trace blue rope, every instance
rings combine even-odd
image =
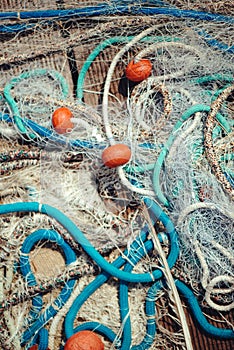
[[[26,280],[29,285],[35,285],[36,281],[34,276],[31,270],[29,259],[29,254],[34,245],[38,242],[44,240],[48,240],[54,242],[60,246],[64,252],[66,264],[69,264],[76,261],[76,256],[74,252],[71,248],[55,230],[49,230],[42,229],[34,232],[29,236],[25,240],[22,246],[20,260],[20,265],[21,271]],[[22,345],[29,341],[32,337],[37,332],[53,317],[57,314],[58,310],[63,306],[70,296],[76,280],[70,279],[62,290],[60,294],[53,303],[56,307],[51,306],[46,309],[44,313],[40,314],[39,313],[41,310],[42,304],[42,300],[41,296],[33,297],[33,305],[39,301],[40,301],[40,308],[34,311],[36,320],[22,335]]]
[[[0,19],[9,20],[15,19],[28,20],[32,20],[39,19],[39,20],[52,18],[55,19],[66,20],[70,18],[98,16],[112,14],[142,14],[151,16],[160,14],[163,15],[167,15],[182,18],[191,18],[200,20],[211,21],[223,22],[230,23],[234,23],[234,18],[230,16],[227,16],[200,11],[188,10],[184,10],[173,8],[161,7],[144,7],[142,3],[138,6],[127,6],[119,5],[111,6],[107,4],[100,4],[97,6],[93,6],[81,8],[74,9],[56,10],[46,10],[14,12],[0,12]]]
[[[182,282],[176,279],[175,283],[178,290],[183,296],[186,300],[195,318],[199,325],[204,331],[208,335],[223,339],[234,339],[234,330],[232,329],[225,329],[216,327],[210,324],[205,317],[202,312],[199,305],[197,300],[192,291]]]
[[[140,5],[136,6],[129,4],[128,6],[124,5],[119,5],[111,6],[107,4],[101,4],[97,6],[74,9],[62,10],[51,10],[19,12],[4,12],[0,13],[0,20],[2,19],[6,20],[19,19],[19,15],[21,20],[38,20],[46,19],[44,20],[53,19],[66,20],[76,18],[111,15],[117,14],[122,15],[146,15],[150,16],[159,15],[170,16],[178,18],[186,18],[204,21],[223,22],[233,24],[234,22],[234,18],[230,16],[226,16],[222,15],[199,11],[189,10],[184,10],[166,7],[144,7],[141,2]],[[24,24],[4,25],[0,26],[0,32],[5,33],[16,33],[20,31],[31,29],[37,25],[35,24]],[[47,25],[54,22],[46,21]]]
[[[12,78],[9,83],[5,87],[3,92],[6,101],[12,110],[14,123],[15,123],[19,131],[27,136],[32,139],[33,139],[37,136],[32,133],[28,133],[27,129],[26,129],[22,118],[21,118],[18,106],[11,93],[11,91],[15,86],[18,83],[26,79],[33,77],[39,77],[43,76],[48,75],[52,77],[60,83],[61,89],[61,98],[65,100],[68,95],[69,91],[68,85],[64,77],[58,72],[53,70],[43,69],[36,69],[29,72],[25,72],[16,77]]]
[[[103,271],[100,275],[85,288],[75,300],[72,306],[66,316],[65,321],[65,333],[67,338],[71,337],[74,333],[73,326],[75,318],[80,308],[87,299],[102,285],[109,279],[111,275]],[[136,238],[134,242],[131,244],[130,249],[125,251],[123,255],[118,257],[112,264],[114,266],[119,269],[126,263],[126,259],[122,256],[126,255],[127,259],[131,251],[137,248],[146,240],[147,236],[147,232],[144,232],[144,228],[141,233],[140,237]],[[108,333],[106,335],[110,340]]]
[[[47,205],[42,205],[36,202],[23,202],[21,203],[5,204],[0,206],[0,214],[7,214],[17,212],[39,212],[55,218],[72,236],[84,249],[97,262],[101,262],[100,267],[105,268],[101,274],[89,285],[85,289],[78,297],[78,309],[97,288],[104,283],[110,276],[114,276],[120,279],[121,283],[129,281],[140,282],[145,281],[149,282],[156,278],[160,279],[163,275],[156,270],[152,273],[154,277],[149,278],[149,274],[134,274],[130,272],[119,270],[122,266],[126,264],[127,258],[136,262],[148,251],[150,251],[153,247],[152,241],[147,240],[144,246],[141,244],[146,240],[148,233],[146,228],[142,229],[141,236],[134,241],[130,250],[126,252],[126,259],[121,256],[117,258],[113,264],[103,263],[103,258],[93,253],[93,248],[88,241],[75,226],[73,222],[58,210]],[[207,333],[213,336],[225,339],[234,339],[234,331],[231,329],[220,329],[208,323],[199,306],[198,302],[190,289],[181,282],[176,280],[176,285],[180,293],[185,297],[194,316],[201,328]],[[173,225],[161,208],[148,198],[143,198],[148,209],[153,222],[157,219],[161,221],[164,225],[171,243],[171,250],[168,256],[168,263],[171,268],[178,255],[178,249],[176,239],[176,234],[173,229]],[[152,321],[152,317],[155,313],[154,304],[155,295],[160,287],[157,283],[152,285],[147,295],[146,308],[146,315],[148,316],[147,331],[144,341],[133,349],[146,349],[150,341],[152,341],[152,335],[156,330],[156,325]],[[44,326],[45,322],[56,314],[56,310],[50,307],[38,319],[23,335],[22,345],[27,341]],[[103,332],[113,341],[113,338],[118,341],[113,332],[104,326],[100,326]],[[66,317],[65,324],[70,326],[76,310],[72,308],[73,315],[70,310]],[[65,301],[64,294],[60,299],[55,301],[58,308],[62,307]],[[66,336],[71,336],[75,330],[71,327],[66,327]],[[75,281],[67,281],[68,287],[71,290]],[[173,250],[177,250],[175,254]]]
[[[32,341],[29,345],[28,344],[26,348],[27,350],[32,347],[30,346],[37,345],[38,345],[38,350],[48,350],[48,340],[49,336],[48,331],[46,328],[41,328],[35,336]]]
[[[120,281],[119,290],[119,301],[121,321],[123,328],[121,350],[129,349],[134,350],[143,350],[149,349],[155,339],[156,331],[156,321],[155,314],[156,316],[155,299],[156,295],[161,287],[161,283],[157,282],[152,285],[149,290],[147,294],[146,301],[146,315],[147,319],[146,334],[144,338],[140,344],[131,347],[131,326],[129,310],[128,293],[128,283],[125,281]],[[145,254],[150,252],[153,247],[149,245],[149,242],[146,242],[143,248],[139,246],[140,250],[137,250],[137,255],[134,251],[129,260],[131,262],[127,262],[124,267],[124,271],[132,272],[133,268],[138,262]],[[160,241],[161,239],[160,235],[159,237]]]
[[[65,318],[64,324],[66,337],[69,338],[78,330],[73,329],[73,325],[78,312],[81,307],[87,299],[111,277],[111,275],[106,273],[107,272],[102,272],[99,276],[86,287],[74,301]],[[148,251],[152,250],[153,246],[152,241],[146,241],[144,247],[142,247],[142,242],[144,242],[146,235],[144,232],[139,239],[138,237],[132,244],[129,251],[137,250],[137,254],[131,255],[131,258],[128,256],[128,259],[133,260],[135,265]],[[126,296],[125,292],[120,287],[120,292],[119,296],[120,302],[120,310],[124,318],[125,316],[125,311],[122,310],[125,303],[128,311],[128,306],[126,303]],[[126,340],[130,338],[131,331],[129,330],[130,322],[129,322],[126,329],[126,323],[124,326],[124,332],[126,335],[126,339],[124,338],[121,349],[130,349],[130,345],[129,341],[126,345]],[[126,259],[120,256],[112,263],[116,268],[120,268],[126,263]],[[108,339],[113,341],[113,333],[107,326],[102,330],[105,331],[105,335]],[[115,335],[114,341],[119,345],[119,340]],[[127,249],[122,256],[130,254]]]
[[[37,341],[36,344],[39,344],[38,349],[39,350],[47,350],[48,348],[48,338],[49,338],[48,334],[48,330],[46,328],[42,328],[38,333],[39,334],[35,337]]]
[[[114,343],[116,344],[116,348],[118,349],[120,345],[119,344],[117,335],[108,327],[97,322],[93,322],[95,321],[91,322],[85,322],[78,326],[74,329],[74,334],[81,331],[86,330],[90,330],[95,332],[107,338],[112,344]]]
[[[214,38],[204,30],[196,30],[197,33],[212,47],[216,49],[218,49],[225,52],[232,54],[234,53],[234,46],[229,46],[226,44],[221,42]]]
[[[40,19],[38,20],[47,19],[51,19],[49,18],[55,19],[66,20],[70,18],[97,16],[104,15],[120,13],[124,13],[128,10],[128,6],[111,6],[107,4],[100,4],[97,6],[93,6],[74,9],[50,10],[52,9],[46,10],[29,11],[15,12],[0,12],[0,19],[7,19],[11,20],[16,19],[27,20],[31,20]]]
[[[69,264],[77,259],[73,251],[71,254],[71,249],[58,234],[56,231],[48,230],[37,230],[25,239],[21,248],[20,260],[19,260],[21,272],[26,279],[26,283],[30,286],[37,285],[35,277],[31,269],[30,265],[30,261],[29,254],[33,247],[36,243],[42,240],[48,240],[57,243],[63,250],[65,254],[66,258],[66,263]],[[42,297],[39,295],[32,298],[32,303],[33,307],[29,313],[29,319],[30,323],[37,318],[38,318],[43,305]]]
[[[206,21],[219,22],[223,22],[233,24],[234,22],[234,17],[221,15],[219,14],[215,14],[207,12],[190,10],[183,10],[172,8],[167,8],[147,7],[132,7],[131,9],[131,13],[134,14],[142,14],[150,16],[159,15],[163,15],[175,17],[180,18],[188,18],[198,20]]]
[[[22,122],[25,127],[29,128],[34,131],[34,133],[43,138],[46,143],[49,140],[53,142],[57,143],[61,145],[65,145],[70,148],[74,148],[99,149],[103,150],[102,149],[106,148],[107,145],[103,143],[98,143],[93,141],[79,140],[69,140],[65,137],[61,135],[59,135],[52,130],[46,128],[38,124],[31,120],[26,118],[22,118]],[[9,123],[13,123],[15,121],[7,114],[0,114],[0,121],[4,121]]]
[[[80,140],[69,140],[65,137],[56,133],[52,130],[46,128],[38,124],[32,120],[26,118],[22,118],[22,122],[24,126],[34,131],[34,133],[45,139],[39,142],[48,142],[48,139],[53,142],[60,144],[60,145],[64,145],[70,148],[93,149],[98,149],[102,150],[106,148],[109,144],[102,142],[98,143],[94,141]],[[162,148],[163,146],[162,144],[158,145],[147,143],[143,143],[138,145],[139,147],[149,149]],[[0,120],[9,123],[14,123],[14,121],[9,114],[0,114]]]
[[[24,203],[5,204],[0,207],[0,214],[23,211],[21,212],[40,212],[54,218],[70,233],[74,240],[80,244],[84,250],[100,267],[102,269],[111,275],[119,279],[135,283],[141,282],[142,283],[149,283],[162,277],[162,271],[157,269],[151,273],[133,274],[119,270],[115,267],[106,261],[92,245],[75,224],[59,210],[48,205],[42,204],[42,205],[36,202],[22,202]],[[156,203],[149,199],[145,198],[144,200],[146,205],[161,222],[165,227],[171,242],[171,250],[168,257],[168,262],[169,266],[173,266],[177,259],[179,252],[177,234],[173,224],[169,218]]]

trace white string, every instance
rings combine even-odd
[[[161,259],[162,259],[163,264],[163,268],[161,268],[165,276],[169,286],[173,294],[174,298],[175,305],[180,319],[184,335],[185,342],[186,344],[187,350],[193,350],[193,347],[191,338],[186,318],[182,305],[176,286],[169,266],[167,260],[166,256],[162,248],[161,244],[155,231],[155,229],[151,221],[149,214],[147,210],[144,211],[144,212],[147,218],[148,224],[151,230],[152,235],[152,239],[154,243],[155,248],[159,254]]]
[[[199,202],[191,205],[184,209],[179,216],[177,221],[177,225],[181,227],[182,223],[186,217],[187,216],[192,212],[197,210],[202,209],[218,210],[223,214],[228,217],[234,220],[234,212],[230,212],[230,211],[222,207],[222,208],[214,203],[210,202]]]
[[[109,68],[105,82],[103,96],[102,110],[103,116],[103,120],[107,137],[110,143],[110,145],[114,145],[116,143],[114,139],[113,135],[109,121],[108,100],[109,92],[113,74],[116,66],[118,62],[124,54],[126,52],[133,46],[143,38],[154,31],[160,28],[163,25],[157,25],[146,29],[136,36],[120,50],[117,54],[113,59]]]
[[[227,292],[232,293],[234,292],[234,278],[230,276],[222,275],[221,276],[217,276],[213,278],[207,286],[205,296],[206,301],[209,306],[218,311],[229,311],[234,308],[234,300],[232,303],[225,305],[221,305],[216,303],[211,300],[211,294],[215,292],[215,293],[224,293],[226,294]],[[224,281],[229,283],[232,284],[232,288],[231,286],[230,289],[226,289],[223,291],[222,292],[222,288],[215,289],[215,291],[214,291],[213,287],[217,284]]]

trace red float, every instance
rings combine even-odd
[[[67,341],[65,345],[64,350],[104,350],[104,345],[100,338],[93,332],[91,331],[85,330],[76,333],[70,337]]]
[[[129,147],[127,145],[123,144],[116,144],[111,146],[110,146],[103,151],[102,156],[102,160],[105,165],[110,168],[114,168],[125,164],[130,160],[131,156],[131,151]]]
[[[152,69],[152,65],[149,59],[142,59],[136,62],[132,61],[127,65],[125,73],[127,78],[132,81],[135,82],[140,82],[146,79],[150,76]]]
[[[73,115],[71,111],[66,107],[61,107],[57,109],[56,109],[53,114],[52,117],[52,124],[56,132],[60,134],[64,134],[70,131],[74,128],[74,124],[71,122],[71,118],[73,118]]]

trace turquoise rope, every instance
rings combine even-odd
[[[48,230],[37,230],[30,235],[25,239],[21,248],[21,252],[19,262],[21,272],[26,279],[26,283],[30,286],[37,285],[36,279],[31,269],[30,265],[30,261],[29,254],[35,244],[43,240],[48,240],[57,243],[63,250],[65,254],[66,258],[66,264],[69,264],[77,259],[74,253],[72,253],[70,248],[64,241],[61,236],[58,235],[56,231]],[[34,320],[38,318],[43,305],[43,301],[41,295],[38,295],[32,298],[32,304],[33,306],[29,313],[30,324]]]
[[[157,282],[151,286],[147,294],[146,299],[146,305],[145,305],[147,321],[146,330],[146,334],[142,342],[138,345],[133,345],[130,350],[142,350],[149,349],[153,342],[156,332],[156,320],[155,316],[156,314],[156,310],[155,303],[156,295],[161,288],[162,288],[162,284],[159,282]],[[74,333],[84,330],[89,330],[94,331],[101,335],[105,336],[113,345],[114,341],[116,344],[115,348],[119,349],[121,345],[116,334],[109,328],[97,322],[86,322],[75,328]]]
[[[155,339],[156,333],[156,309],[155,304],[156,296],[160,289],[161,289],[162,285],[158,280],[157,282],[152,285],[149,290],[146,297],[146,303],[145,307],[147,320],[146,331],[146,333],[141,343],[137,345],[132,346],[131,350],[145,350],[150,348],[153,343]]]
[[[75,224],[65,215],[57,209],[45,204],[40,204],[36,202],[18,202],[20,203],[9,204],[5,204],[0,207],[0,214],[18,212],[39,212],[47,215],[55,219],[68,231],[75,241],[79,243],[87,254],[105,271],[111,275],[119,279],[135,283],[141,282],[142,283],[149,283],[162,277],[162,271],[157,269],[151,273],[133,274],[122,271],[107,262],[92,245]],[[146,205],[162,223],[165,227],[167,233],[168,233],[171,243],[171,250],[168,259],[168,264],[174,264],[177,259],[179,252],[177,234],[173,224],[169,218],[156,203],[146,197],[144,200]]]
[[[46,328],[42,328],[38,333],[35,338],[36,342],[36,343],[33,344],[39,344],[38,349],[39,350],[48,350],[48,340],[49,336],[48,331]]]
[[[29,257],[29,253],[35,244],[36,243],[42,240],[49,240],[58,244],[63,250],[65,256],[65,260],[67,265],[77,260],[74,252],[71,248],[56,231],[52,230],[42,229],[36,231],[26,238],[23,245],[22,250],[22,254],[28,254],[26,255],[20,255],[20,265],[22,274],[26,277],[28,282],[33,282],[33,286],[34,284],[35,278],[31,270],[30,266]],[[56,307],[51,306],[45,310],[42,314],[38,314],[36,320],[33,324],[29,326],[22,336],[22,345],[26,344],[35,334],[39,330],[53,317],[57,314],[58,310],[63,306],[64,306],[71,294],[76,281],[74,279],[70,279],[62,290],[59,296],[55,299],[53,303]],[[32,283],[29,284],[32,285]]]
[[[211,336],[217,337],[223,339],[234,339],[234,330],[232,329],[226,329],[218,328],[210,324],[205,317],[202,312],[199,305],[197,300],[192,291],[182,282],[178,280],[175,280],[175,283],[178,290],[183,296],[186,300],[195,318],[199,325],[204,331],[206,333]]]
[[[66,316],[64,326],[65,324],[65,333],[67,338],[69,338],[81,328],[77,328],[73,329],[73,325],[78,312],[81,307],[86,300],[102,285],[112,276],[103,272],[83,290],[73,303]],[[146,239],[146,234],[143,234],[141,237],[136,239],[132,244],[130,249],[136,249],[137,254],[135,253],[130,259],[134,265],[148,252],[153,249],[153,245],[152,241],[147,241],[144,243],[144,247],[142,247],[142,243]],[[91,328],[92,327],[97,326],[97,329],[92,328],[99,333],[98,329],[100,326],[100,331],[111,341],[116,343],[119,349],[119,339],[113,332],[110,328],[99,324],[88,323],[88,325],[84,324],[83,329]],[[122,350],[126,349],[130,349],[131,341],[131,337],[130,320],[124,323],[123,338],[121,345]],[[120,308],[121,314],[124,318],[126,313],[128,313],[128,304],[127,300],[128,288],[123,290],[120,286],[119,300],[120,298]],[[112,264],[119,268],[125,264],[129,267],[129,263],[126,264],[126,260],[120,256]],[[128,255],[128,249],[123,253]],[[128,267],[127,270],[131,272],[131,268]],[[148,328],[151,332],[153,328]],[[122,284],[122,288],[124,284],[127,286],[127,283]]]
[[[5,99],[9,106],[12,112],[15,125],[22,134],[27,136],[31,139],[36,139],[36,134],[28,132],[24,124],[19,111],[18,106],[11,93],[11,91],[15,86],[15,85],[24,80],[33,77],[40,77],[46,75],[50,75],[53,79],[59,81],[61,88],[61,98],[64,99],[68,96],[69,90],[68,85],[64,77],[58,72],[53,70],[43,69],[36,69],[29,72],[25,72],[14,78],[5,86],[4,91],[4,95]]]
[[[17,212],[39,212],[45,214],[54,218],[63,226],[64,226],[73,237],[76,240],[80,243],[86,244],[87,240],[83,239],[83,236],[77,238],[77,233],[79,237],[79,233],[73,226],[74,224],[63,214],[56,209],[46,205],[41,205],[36,202],[21,202],[23,203],[6,204],[0,206],[0,214],[7,214]],[[177,280],[176,283],[177,287],[187,300],[192,311],[197,321],[202,328],[205,332],[214,336],[226,339],[234,339],[234,334],[233,330],[224,329],[220,329],[209,324],[202,313],[200,308],[195,297],[189,288]],[[150,213],[152,220],[156,217],[160,220],[163,221],[168,233],[169,239],[173,238],[171,241],[172,248],[175,242],[173,244],[174,236],[170,237],[173,224],[167,218],[162,215],[162,209],[158,206],[155,207],[155,203],[151,200],[145,197],[145,203],[150,211],[150,207],[151,209]],[[123,265],[125,261],[122,257],[118,257],[118,264],[120,268],[123,262]],[[113,270],[109,269],[109,262],[108,265],[108,271],[104,271],[103,274],[109,275],[109,271],[114,272],[116,271],[116,268],[112,269]],[[131,281],[128,275],[126,280]],[[49,315],[53,318],[53,313]],[[124,277],[129,274],[125,273]],[[120,262],[122,258],[124,261]],[[149,274],[142,274],[147,276]],[[113,276],[117,276],[114,273]],[[173,250],[171,247],[171,251]],[[152,277],[150,280],[152,281]],[[32,334],[30,334],[30,338]]]
[[[152,285],[148,291],[146,298],[146,303],[145,307],[147,320],[146,331],[144,338],[141,343],[137,345],[131,346],[131,325],[129,312],[128,291],[128,283],[124,281],[121,281],[119,287],[119,302],[120,310],[121,322],[123,326],[121,350],[129,349],[134,350],[144,350],[149,349],[155,339],[156,331],[156,320],[155,316],[156,314],[155,301],[156,295],[161,288],[161,283],[157,282]],[[143,251],[138,250],[131,255],[130,259],[130,263],[128,262],[124,265],[124,270],[130,272],[132,271],[134,267],[142,257],[142,253],[149,253],[153,246],[147,246],[148,242],[144,244],[144,249],[140,245],[139,248]],[[158,238],[162,241],[162,237],[158,234]]]
[[[170,148],[176,137],[176,132],[183,124],[187,120],[194,114],[198,112],[210,112],[210,106],[200,104],[191,107],[183,114],[181,118],[176,124],[173,129],[173,130],[159,156],[154,166],[153,175],[153,188],[157,199],[165,206],[169,208],[170,204],[167,199],[162,192],[160,186],[160,174],[162,166],[168,153]],[[231,127],[225,118],[219,113],[217,113],[216,117],[218,121],[223,127],[228,134],[231,130]]]
[[[75,328],[74,333],[74,334],[81,331],[86,330],[90,330],[99,334],[107,338],[112,344],[115,343],[116,343],[116,348],[118,349],[120,346],[120,341],[118,341],[118,338],[116,334],[108,327],[97,322],[93,321],[89,322],[87,322],[83,323]]]
[[[218,73],[216,74],[208,75],[192,79],[191,80],[192,83],[201,84],[202,84],[214,81],[220,81],[224,82],[231,83],[234,81],[234,79],[233,75],[229,74],[224,74]]]
[[[121,324],[123,328],[122,333],[122,337],[121,350],[128,349],[132,348],[131,347],[132,338],[131,337],[132,331],[130,317],[130,312],[128,298],[128,282],[124,281],[120,281],[119,288],[119,302],[120,316]],[[131,273],[133,269],[136,264],[143,256],[139,256],[140,252],[138,249],[137,254],[137,258],[133,260],[133,259],[129,260],[133,263],[132,264],[128,263],[126,263],[124,267],[124,271],[127,272]],[[144,243],[144,248],[142,252],[144,253],[146,243]]]
[[[97,46],[90,54],[87,58],[81,69],[78,77],[77,86],[77,98],[79,102],[82,102],[83,98],[83,89],[85,77],[88,70],[97,56],[109,46],[110,46],[117,43],[125,43],[130,41],[135,37],[133,36],[118,36],[116,37],[108,38]],[[153,36],[151,37],[146,37],[141,39],[140,41],[142,42],[157,41],[155,42],[170,41],[178,41],[181,39],[177,38],[173,38],[166,36]]]
[[[101,286],[111,277],[111,274],[107,273],[104,270],[101,274],[96,277],[94,281],[93,281],[86,287],[74,301],[65,318],[64,324],[66,337],[69,338],[75,333],[73,326],[76,316],[79,310],[86,300]],[[142,233],[142,235],[133,242],[130,247],[130,250],[135,249],[141,245],[145,240],[147,236],[147,233]],[[111,264],[119,269],[126,263],[126,259],[120,256]],[[112,339],[113,333],[109,334],[109,327],[104,330],[106,331],[105,335],[109,340]],[[123,253],[128,255],[129,251],[127,250]],[[152,244],[152,242],[148,241],[150,242],[146,244]],[[117,337],[114,339],[117,340]],[[152,250],[152,245],[151,248]]]

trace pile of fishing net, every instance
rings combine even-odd
[[[72,335],[84,330],[97,332],[105,345],[105,349],[192,349],[192,342],[180,299],[181,295],[205,334],[224,339],[234,339],[231,317],[234,281],[233,224],[234,171],[233,160],[233,112],[234,108],[233,33],[234,18],[228,7],[201,8],[197,2],[191,7],[181,1],[177,6],[159,1],[88,3],[76,7],[72,2],[66,2],[58,8],[52,6],[36,10],[26,6],[25,11],[1,13],[0,34],[2,41],[0,107],[1,154],[0,211],[1,242],[0,291],[2,338],[0,342],[3,349],[33,349],[33,344],[42,350],[63,348]],[[66,111],[69,116],[66,127],[56,126],[52,115],[59,110]],[[112,152],[108,164],[103,152],[119,148],[131,153],[121,153],[121,163]],[[211,325],[207,315],[211,309],[218,326]],[[166,329],[165,322],[172,322],[171,330]]]

